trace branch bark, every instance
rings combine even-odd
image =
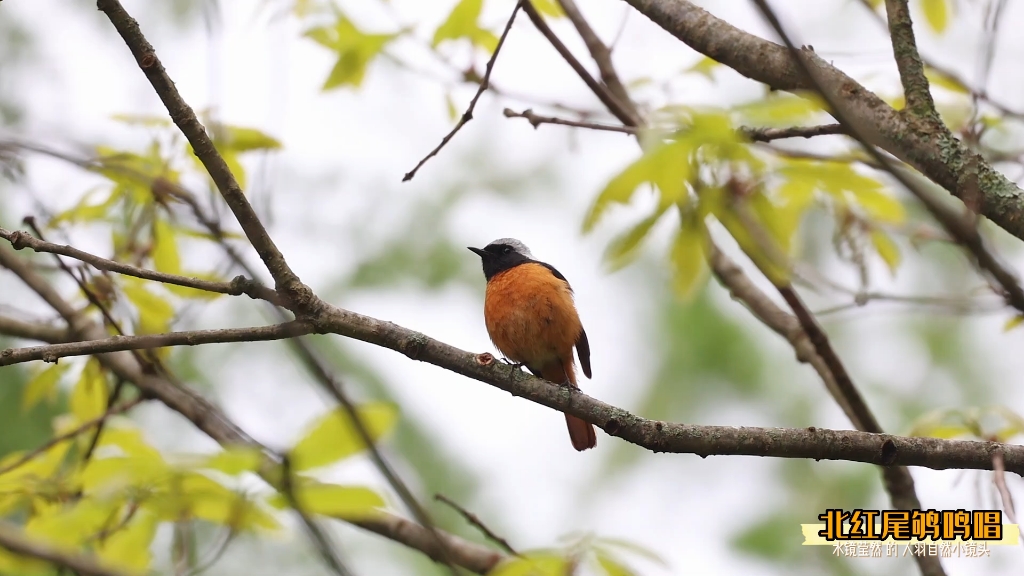
[[[972,180],[980,192],[978,211],[1017,238],[1024,239],[1024,192],[948,132],[933,132],[932,128],[898,113],[876,95],[805,47],[800,53],[827,95],[843,101],[852,121],[865,127],[867,141],[887,151],[920,171],[931,180],[962,200],[973,196]],[[796,91],[816,89],[814,84],[788,52],[787,48],[740,30],[686,0],[623,0],[665,30],[695,50],[733,69],[742,75],[778,90]]]

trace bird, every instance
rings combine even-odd
[[[557,384],[577,389],[573,347],[577,352],[582,370],[587,379],[592,378],[589,341],[574,304],[573,291],[565,277],[552,265],[535,259],[529,249],[519,240],[512,238],[500,238],[481,248],[467,247],[481,258],[486,284],[484,319],[490,340],[506,359],[518,367],[524,366],[536,376]],[[575,416],[564,414],[574,450],[583,451],[596,446],[596,433],[593,425]]]

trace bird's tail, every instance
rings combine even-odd
[[[596,432],[593,425],[581,419],[565,413],[565,419],[573,447],[578,451],[582,451],[596,447]],[[566,381],[575,388],[576,386],[574,367],[570,356],[570,360],[561,366],[553,364],[551,368],[542,371],[541,377],[554,383],[565,383]]]

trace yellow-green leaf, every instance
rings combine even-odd
[[[714,81],[714,70],[722,65],[710,57],[704,56],[696,63],[682,72],[687,73],[696,73],[704,76],[709,80]]]
[[[933,31],[940,34],[946,30],[948,24],[949,10],[949,6],[946,0],[921,0],[923,13],[927,22]]]
[[[132,278],[126,278],[122,288],[126,296],[136,307],[138,314],[138,334],[156,334],[163,333],[168,331],[170,321],[174,315],[174,308],[169,302],[146,289],[140,282]]]
[[[617,559],[606,552],[602,550],[598,550],[595,555],[598,564],[607,576],[633,576],[634,572],[627,567]]]
[[[938,86],[955,93],[966,95],[970,95],[970,88],[957,79],[933,68],[929,66],[925,66],[925,73],[926,77],[929,81],[930,85],[934,86]]]
[[[319,27],[307,31],[304,35],[320,44],[335,51],[337,55],[337,60],[322,88],[325,91],[342,86],[358,86],[362,83],[369,65],[381,52],[387,44],[395,38],[397,34],[368,34],[363,32],[344,16],[339,16],[333,27]]]
[[[232,490],[204,475],[196,472],[185,472],[169,478],[159,496],[159,502],[154,508],[163,520],[177,520],[183,516],[200,519],[242,530],[275,530],[279,528],[279,524],[265,507],[250,497]]]
[[[56,363],[49,366],[36,373],[26,385],[23,392],[22,401],[22,410],[28,410],[35,406],[40,401],[46,397],[50,402],[55,398],[57,390],[57,384],[62,376],[66,371],[69,365],[66,361],[65,363]]]
[[[706,274],[707,268],[705,255],[706,249],[706,233],[703,222],[693,218],[684,218],[671,250],[671,260],[674,266],[674,285],[677,292],[684,300],[692,297]]]
[[[791,125],[809,119],[824,109],[824,102],[819,98],[809,93],[796,96],[777,92],[773,92],[762,99],[735,107],[733,110],[739,114],[742,119],[743,123],[772,126],[781,125]]]
[[[880,187],[872,186],[857,189],[852,192],[857,202],[865,211],[870,218],[877,221],[895,224],[902,223],[905,219],[905,211],[902,203],[882,191]]]
[[[640,247],[652,228],[660,219],[669,206],[660,208],[621,235],[612,240],[604,255],[606,261],[612,271],[620,269],[632,261]]]
[[[257,129],[231,125],[219,125],[217,133],[217,149],[228,148],[237,152],[245,152],[255,150],[268,150],[281,148],[281,143],[276,139]]]
[[[1024,315],[1016,315],[1009,318],[1006,322],[1003,327],[1003,331],[1006,332],[1010,331],[1020,326],[1024,320]]]
[[[151,254],[156,270],[170,274],[180,274],[181,269],[178,249],[174,233],[170,225],[164,219],[155,219],[152,228],[152,249]]]
[[[259,449],[245,446],[233,446],[199,462],[195,467],[216,470],[234,476],[245,472],[256,471],[262,462],[262,454]]]
[[[373,517],[385,504],[383,499],[379,494],[368,488],[355,486],[345,486],[323,483],[297,477],[293,491],[293,496],[303,512],[312,513],[345,520],[355,520]],[[268,500],[269,504],[280,509],[287,508],[290,504],[285,495],[277,493]]]
[[[895,275],[901,260],[901,254],[895,242],[883,231],[876,229],[871,231],[870,238],[873,246],[878,254],[885,262],[893,275]]]
[[[106,412],[109,393],[107,382],[99,362],[96,358],[90,358],[86,364],[78,381],[72,390],[70,401],[71,412],[82,422],[97,418]]]
[[[528,553],[521,557],[511,557],[493,569],[487,576],[564,576],[570,573],[570,561],[562,555],[552,552]]]
[[[337,408],[320,418],[292,449],[290,453],[292,471],[302,471],[333,463],[367,449],[354,424],[342,408]],[[381,402],[374,402],[358,407],[357,411],[363,424],[371,439],[375,441],[390,430],[397,420],[397,412],[392,404]]]
[[[669,205],[683,200],[686,194],[686,184],[691,172],[689,154],[692,150],[692,142],[688,139],[681,139],[676,141],[655,146],[613,178],[599,194],[585,217],[583,227],[584,232],[591,231],[611,203],[628,204],[632,198],[634,191],[645,182],[656,185],[661,196],[661,203]]]
[[[143,574],[147,572],[152,560],[150,549],[158,524],[156,516],[143,508],[135,512],[130,521],[123,527],[115,531],[104,539],[100,545],[98,551],[99,558],[107,564],[122,571],[138,574]]]
[[[454,40],[467,37],[473,44],[485,49],[489,54],[495,50],[498,40],[494,34],[481,28],[478,23],[483,5],[483,0],[459,0],[446,20],[436,29],[431,45],[435,47],[445,40]]]
[[[553,0],[532,0],[532,3],[539,13],[555,18],[560,18],[564,16],[564,12],[559,4]]]

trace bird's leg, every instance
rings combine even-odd
[[[516,373],[520,371],[525,364],[526,363],[512,361],[506,357],[502,356],[502,361],[511,366],[512,369],[509,374],[509,379],[510,381],[514,380]]]

